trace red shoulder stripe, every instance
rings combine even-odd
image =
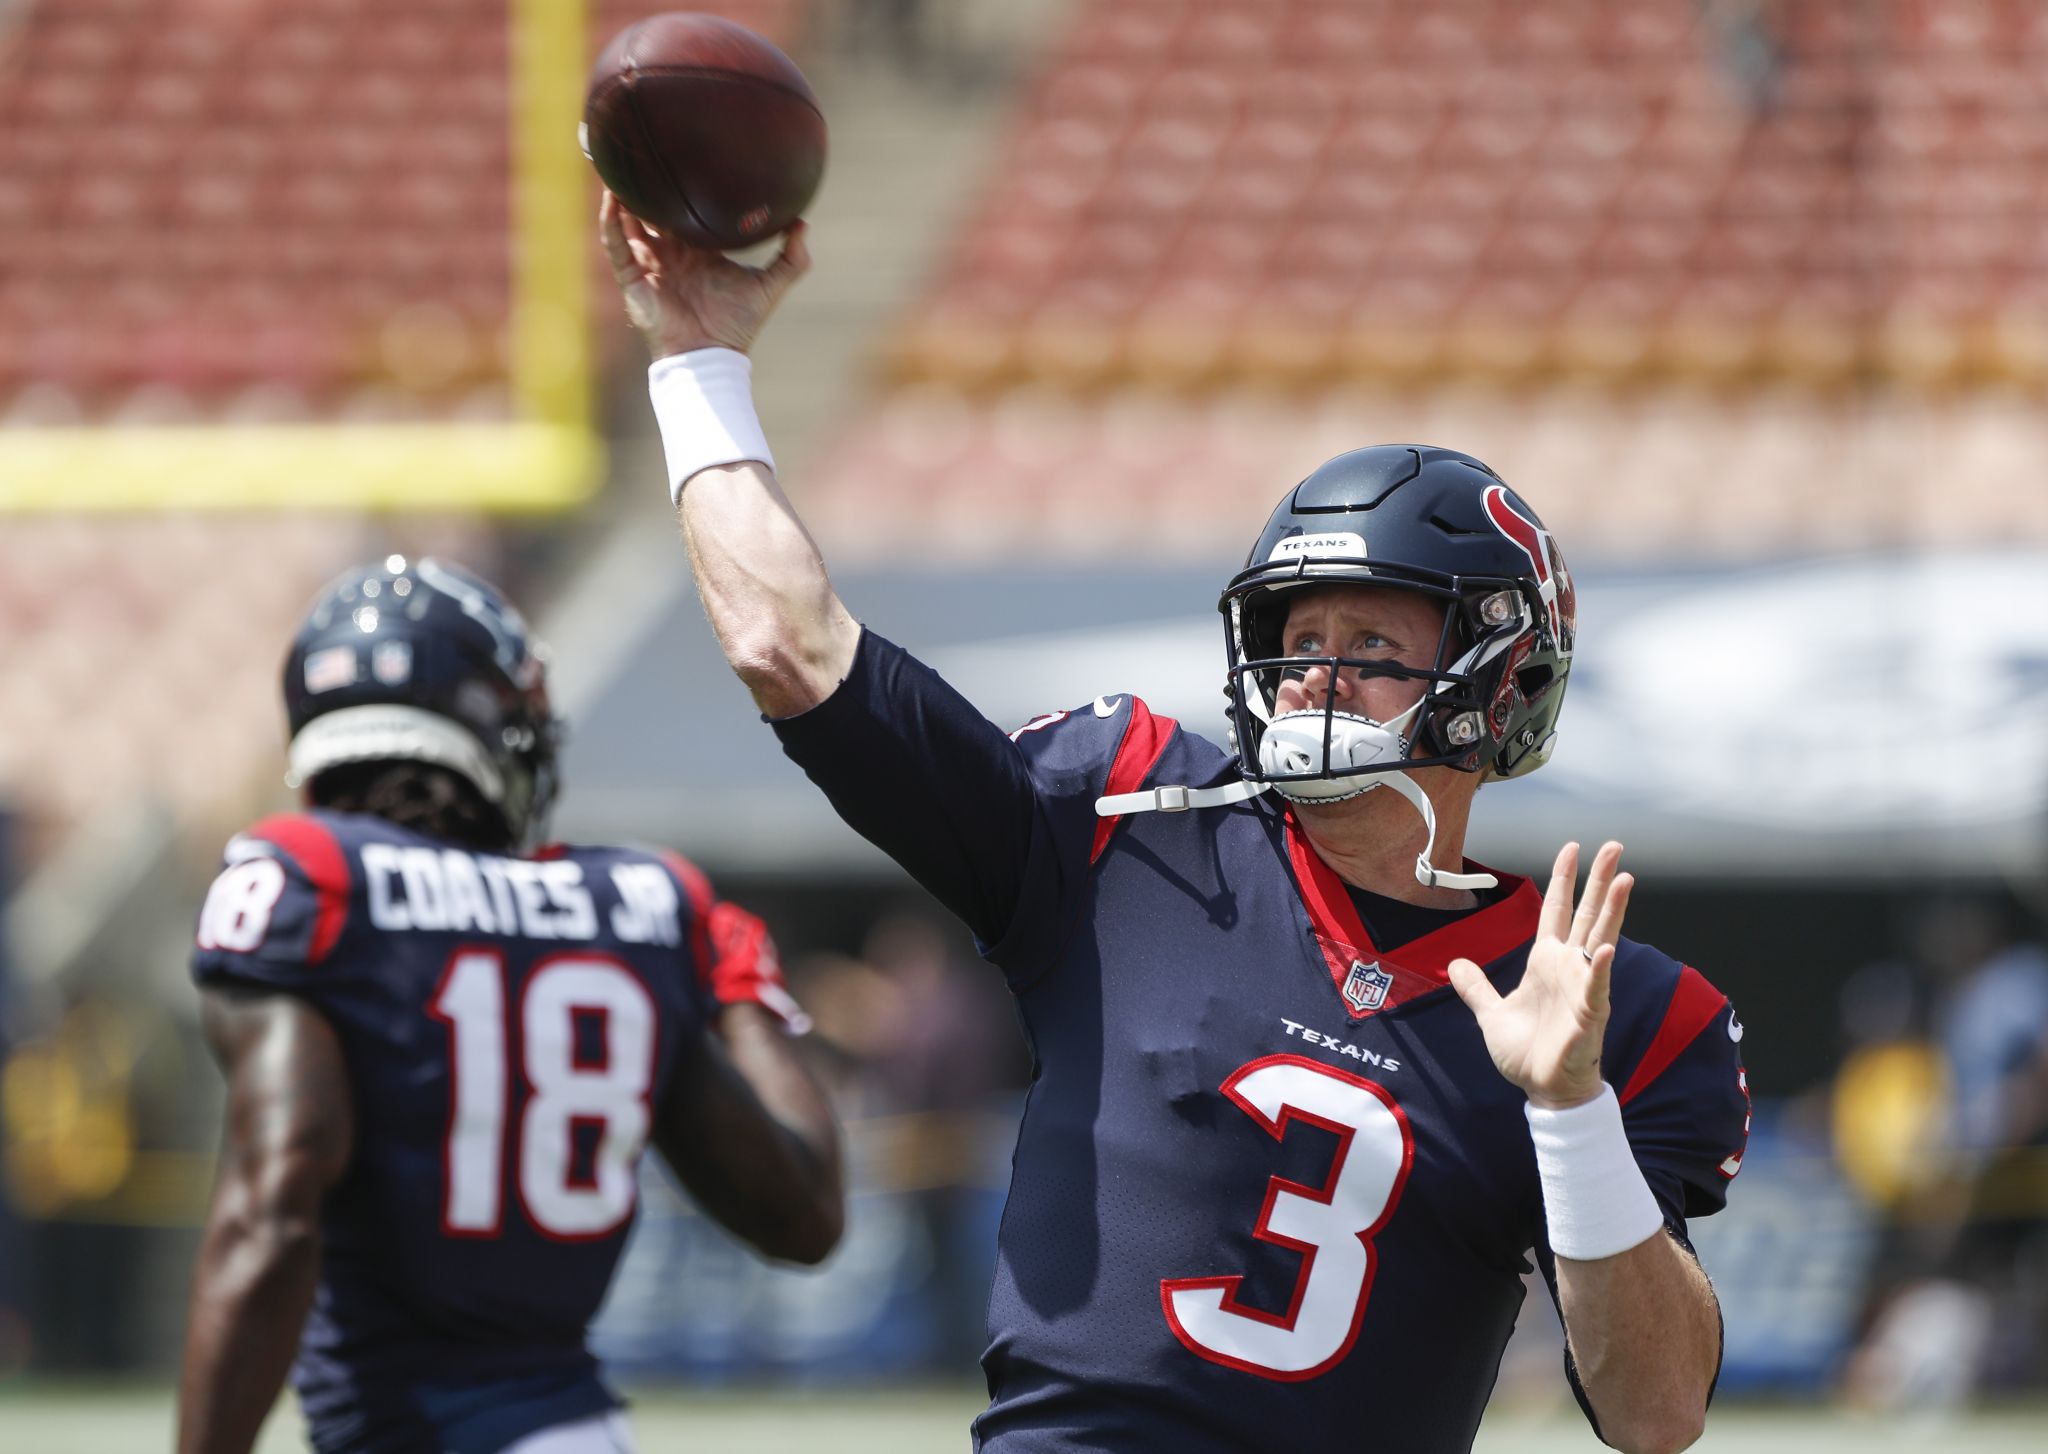
[[[1131,717],[1111,765],[1102,795],[1110,796],[1139,790],[1161,756],[1177,725],[1174,719],[1154,715],[1140,699],[1131,697]],[[1091,865],[1100,859],[1122,816],[1098,818],[1095,826],[1090,857]]]
[[[1623,1106],[1653,1083],[1690,1043],[1710,1024],[1729,1001],[1693,967],[1685,966],[1653,1040],[1618,1098]]]
[[[658,854],[683,886],[692,908],[692,945],[696,958],[697,971],[700,977],[708,976],[713,960],[711,937],[711,918],[715,894],[706,875],[690,861],[672,850],[662,849]]]
[[[280,849],[294,861],[316,890],[317,906],[314,932],[308,950],[308,963],[320,963],[333,948],[345,926],[351,891],[351,881],[346,854],[330,830],[309,816],[289,814],[270,817],[249,828],[246,836],[261,839]]]

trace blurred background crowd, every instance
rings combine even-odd
[[[1543,512],[1579,579],[1582,644],[1553,765],[1477,810],[1478,856],[1526,872],[1566,837],[1620,836],[1641,879],[1631,930],[1698,965],[1738,1006],[1757,1115],[1729,1212],[1695,1228],[1728,1318],[1724,1389],[1927,1409],[2048,1385],[2048,92],[2048,4],[1995,0],[718,0],[806,67],[833,129],[807,278],[758,350],[757,395],[785,477],[856,614],[935,664],[1002,725],[1122,690],[1219,737],[1223,656],[1213,599],[1283,488],[1340,448],[1414,438],[1480,454]],[[278,665],[301,606],[332,572],[391,550],[442,552],[504,583],[542,627],[571,731],[561,835],[673,845],[770,922],[818,1028],[812,1047],[849,1125],[856,1190],[846,1246],[817,1274],[763,1269],[706,1226],[656,1174],[600,1343],[638,1375],[829,1380],[971,1374],[1029,1048],[964,934],[838,823],[761,727],[701,623],[665,504],[637,348],[596,270],[594,180],[573,146],[585,61],[643,0],[0,0],[0,1373],[159,1373],[172,1365],[220,1108],[183,965],[198,901],[228,832],[284,804]],[[1564,1396],[1540,1289],[1504,1379],[1533,1398]]]

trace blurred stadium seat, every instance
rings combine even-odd
[[[2031,8],[1952,0],[1865,7],[1837,0],[1762,7],[1747,32],[1688,0],[1566,0],[1534,10],[1507,0],[1445,0],[1427,7],[1324,0],[1089,0],[1027,96],[1004,162],[923,314],[895,343],[896,375],[990,388],[1023,381],[1072,382],[1067,359],[1086,354],[1085,381],[1155,378],[1129,318],[1102,309],[1087,326],[1105,337],[1083,350],[1068,288],[1074,276],[1146,274],[1155,297],[1210,278],[1240,297],[1260,272],[1293,273],[1336,222],[1361,235],[1331,271],[1346,286],[1366,277],[1407,280],[1473,342],[1436,361],[1456,373],[1500,373],[1499,338],[1514,337],[1510,371],[1632,384],[1647,376],[1719,382],[2045,378],[2029,352],[1987,345],[1983,325],[2043,279],[2041,163],[2048,141],[2047,39]],[[1260,293],[1257,312],[1367,335],[1398,328],[1413,315],[1395,294]],[[1262,317],[1210,309],[1180,330],[1217,336],[1196,382],[1258,381],[1302,366],[1257,345]],[[1313,368],[1327,378],[1379,377],[1400,365],[1366,345],[1322,350]],[[1751,331],[1743,346],[1686,323],[1697,312]],[[1812,296],[1796,331],[1760,327],[1782,305]],[[1041,313],[1058,319],[1065,350],[1029,347]],[[1729,59],[1743,45],[1762,57],[1755,75]],[[1876,326],[1901,315],[1912,330]]]
[[[268,0],[230,7],[185,0],[143,8],[100,0],[31,0],[0,22],[0,223],[10,240],[0,252],[0,330],[25,340],[0,358],[0,419],[117,418],[146,390],[149,413],[218,419],[261,390],[264,415],[342,413],[374,396],[372,412],[432,415],[494,393],[507,413],[505,361],[511,302],[507,8],[503,0],[371,0],[314,4]],[[796,0],[735,0],[716,8],[787,41],[802,10]],[[607,34],[659,5],[610,0],[592,6],[592,31]],[[433,310],[432,367],[419,366],[418,330],[404,324],[421,309]],[[50,402],[52,385],[76,403],[75,411]]]
[[[1239,396],[1191,397],[1153,389],[1096,396],[1023,386],[980,400],[932,384],[900,388],[842,437],[806,485],[806,511],[843,559],[882,559],[900,553],[910,536],[955,558],[994,558],[1025,548],[1092,559],[1143,552],[1207,557],[1241,544],[1270,506],[1271,479],[1300,473],[1365,437],[1454,441],[1486,458],[1513,458],[1516,485],[1544,503],[1545,519],[1587,559],[1739,558],[1751,553],[2048,539],[2048,490],[2015,487],[2048,457],[2048,426],[2030,392],[2014,389],[1946,399],[1891,393],[1814,398],[1782,388],[1734,395],[1657,391],[1610,399],[1571,384],[1507,388],[1495,380],[1451,387],[1434,378],[1428,390],[1316,390],[1245,410]],[[1184,372],[1194,369],[1203,335],[1161,343]],[[1176,309],[1170,326],[1188,329],[1188,309]],[[1479,349],[1480,333],[1452,335]],[[1730,348],[1756,345],[1730,332]]]
[[[889,376],[909,391],[854,427],[813,488],[833,529],[883,554],[910,526],[874,504],[878,479],[906,500],[969,487],[1006,526],[981,542],[1027,537],[1052,550],[1110,551],[1157,526],[1150,502],[1168,496],[1213,522],[1209,548],[1241,536],[1266,502],[1238,491],[1218,460],[1259,453],[1256,439],[1188,462],[1175,439],[1229,430],[1206,401],[1237,388],[1286,392],[1284,470],[1367,434],[1498,442],[1518,478],[1580,550],[1642,557],[1767,540],[1776,548],[1965,537],[2040,538],[2042,512],[1981,473],[1944,470],[1945,508],[1933,508],[1916,458],[2036,459],[2043,439],[2026,394],[2048,380],[2048,30],[2032,6],[1953,0],[1870,6],[1837,0],[1717,10],[1684,0],[1446,0],[1424,8],[1367,0],[1082,0],[1024,96],[1003,152],[941,271],[887,349]],[[1047,447],[1024,462],[994,446],[1007,415],[1046,389],[1073,393],[1071,438],[1158,429],[1083,517],[1061,524],[1062,470],[1096,474],[1089,448]],[[933,390],[991,402],[946,407],[961,445],[927,470],[895,453],[933,407]],[[1569,446],[1532,452],[1518,441],[1583,415]],[[1917,458],[1845,443],[1880,433],[1916,439]],[[1659,440],[1656,468],[1638,469],[1637,433]],[[1964,401],[1939,392],[1987,384],[2015,391]],[[1614,407],[1576,408],[1588,388]]]

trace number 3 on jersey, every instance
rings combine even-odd
[[[545,1235],[569,1241],[602,1237],[629,1218],[635,1200],[635,1165],[651,1128],[649,1098],[655,1065],[655,1009],[648,991],[632,973],[611,959],[566,954],[543,962],[527,977],[518,1012],[523,1077],[527,1091],[517,1144],[519,1195],[530,1223]],[[504,1129],[510,1106],[506,977],[503,955],[493,949],[457,952],[428,1011],[449,1027],[452,1103],[444,1151],[443,1229],[453,1236],[496,1236],[502,1225]],[[580,1177],[573,1162],[577,1131],[585,1126],[598,1133],[594,1162]],[[578,1020],[596,1021],[599,1053],[586,1061],[579,1053]]]
[[[1355,1340],[1372,1283],[1376,1257],[1372,1241],[1397,1204],[1413,1159],[1413,1140],[1404,1115],[1382,1087],[1337,1069],[1294,1055],[1277,1055],[1250,1062],[1224,1081],[1222,1092],[1276,1140],[1284,1140],[1289,1121],[1300,1120],[1340,1137],[1328,1178],[1320,1189],[1270,1177],[1254,1237],[1301,1253],[1302,1262],[1287,1310],[1279,1315],[1238,1303],[1241,1275],[1169,1279],[1160,1286],[1165,1317],[1178,1340],[1209,1361],[1277,1380],[1294,1381],[1317,1377],[1341,1361]]]

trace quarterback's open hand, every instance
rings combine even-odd
[[[624,208],[615,195],[605,191],[599,213],[600,237],[630,318],[657,360],[704,347],[726,347],[747,354],[769,315],[810,264],[803,222],[794,223],[785,235],[779,254],[764,267],[754,268],[734,261],[715,249],[695,247],[654,232]]]
[[[1562,1108],[1593,1100],[1602,1090],[1600,1055],[1610,1009],[1610,972],[1634,878],[1617,872],[1623,846],[1610,840],[1597,853],[1575,914],[1572,901],[1579,856],[1577,843],[1566,844],[1557,857],[1521,983],[1503,998],[1473,960],[1459,958],[1448,967],[1452,984],[1476,1018],[1496,1067],[1539,1107]]]

